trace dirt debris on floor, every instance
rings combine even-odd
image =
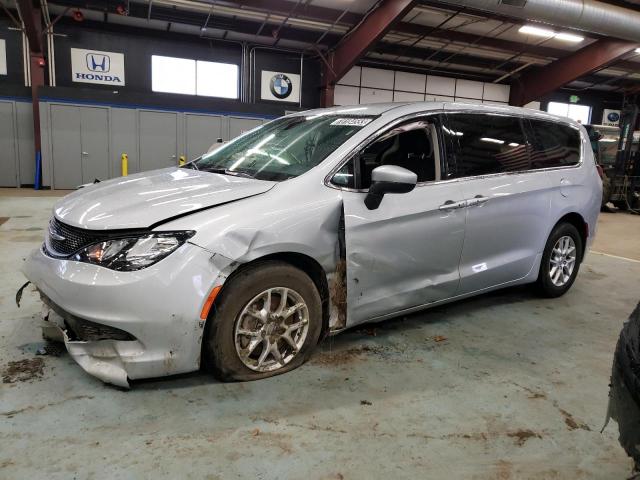
[[[2,377],[3,383],[27,382],[42,377],[44,373],[44,362],[42,358],[29,358],[16,361],[9,361],[2,372]]]
[[[542,435],[541,434],[528,429],[521,429],[516,431],[507,433],[507,436],[514,439],[515,443],[519,446],[523,446],[527,441],[532,438],[536,438],[541,439]]]

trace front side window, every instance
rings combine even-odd
[[[448,150],[446,169],[446,178],[457,178],[506,172],[523,171],[529,169],[529,159],[527,143],[524,135],[520,118],[501,114],[451,113],[446,116],[446,125],[442,128]]]
[[[370,188],[372,171],[377,167],[384,165],[397,165],[416,173],[418,182],[436,181],[436,163],[439,159],[437,148],[435,124],[427,120],[414,120],[397,126],[384,133],[372,143],[365,148],[353,159],[345,164],[334,176],[332,183],[338,186],[344,186],[354,188],[356,184],[354,174],[357,179],[357,188],[366,189]]]
[[[578,164],[580,160],[580,133],[578,128],[562,123],[540,120],[531,119],[529,122],[532,130],[531,139],[532,147],[531,158],[532,168],[536,169],[569,166]]]
[[[279,181],[298,176],[318,165],[356,133],[376,117],[370,116],[356,117],[337,115],[316,115],[308,117],[300,116],[281,118],[259,127],[186,165],[186,167],[217,173],[252,177],[257,179]]]

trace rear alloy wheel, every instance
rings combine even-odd
[[[273,376],[294,369],[306,361],[319,339],[322,328],[322,306],[320,296],[314,282],[301,270],[281,261],[265,261],[248,266],[229,278],[215,303],[207,323],[204,341],[204,360],[218,378],[225,381],[252,380]]]
[[[576,264],[576,248],[575,243],[571,236],[566,235],[558,239],[552,250],[549,262],[549,276],[553,284],[558,287],[562,287],[570,280]]]
[[[561,223],[554,228],[548,240],[544,250],[537,283],[538,288],[543,295],[549,297],[557,297],[563,295],[572,285],[577,275],[583,252],[582,240],[575,226],[568,223]]]

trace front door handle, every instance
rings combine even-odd
[[[439,206],[439,210],[445,210],[443,211],[450,210],[464,208],[467,206],[467,201],[465,200],[460,201],[456,202],[451,200],[448,200],[443,204]]]
[[[483,204],[489,201],[490,198],[482,195],[477,195],[473,198],[468,200],[467,202],[468,206],[472,206],[479,205]]]

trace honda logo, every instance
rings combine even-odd
[[[101,72],[105,73],[110,71],[110,57],[104,54],[90,53],[86,54],[86,61],[87,67],[89,71],[97,72]]]

